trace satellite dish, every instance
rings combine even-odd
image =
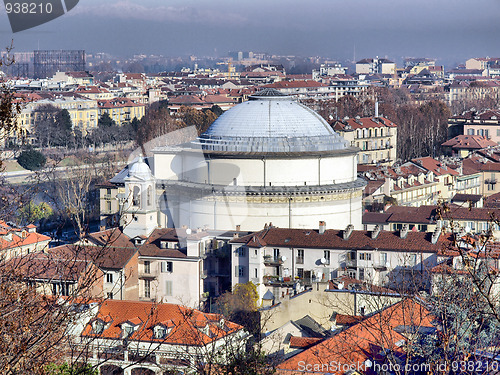
[[[186,229],[186,234],[189,235],[192,233],[192,230],[189,228]]]
[[[280,260],[281,258],[281,261],[285,262],[287,258],[285,257],[287,256],[281,256]]]
[[[326,258],[322,257],[320,261],[323,265],[327,263],[327,262]]]

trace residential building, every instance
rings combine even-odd
[[[344,275],[361,280],[367,280],[379,286],[399,282],[400,287],[404,284],[406,272],[412,272],[424,275],[430,267],[436,265],[437,253],[444,247],[451,245],[449,235],[441,235],[439,230],[430,235],[422,232],[410,231],[406,225],[398,232],[380,231],[379,226],[370,232],[355,230],[350,225],[344,230],[326,230],[324,221],[318,229],[291,229],[271,227],[230,241],[233,267],[232,285],[250,281],[257,285],[260,298],[269,291],[278,299],[288,295],[293,295],[301,285],[310,285],[314,282],[327,281]]]
[[[394,75],[396,71],[396,64],[392,61],[385,58],[381,58],[375,57],[377,58],[368,58],[360,60],[356,62],[356,74],[383,74]]]
[[[156,375],[180,371],[193,375],[204,363],[209,369],[225,364],[245,350],[245,344],[249,336],[242,326],[226,320],[220,315],[203,313],[177,304],[107,300],[82,306],[83,310],[71,330],[73,334],[72,343],[78,350],[73,352],[78,353],[79,357],[69,359],[85,362],[97,367],[101,374],[118,373],[129,375],[141,374]],[[86,357],[81,358],[83,352]]]
[[[388,167],[384,166],[380,167],[364,165],[358,165],[358,173],[364,177],[368,182],[368,187],[372,189],[365,192],[363,202],[364,206],[370,206],[376,203],[386,203],[387,197],[393,199],[398,205],[415,207],[424,204],[436,204],[439,198],[441,193],[438,189],[440,182],[436,177],[432,170],[427,170],[414,162],[409,162],[397,167]]]
[[[397,125],[387,118],[375,116],[376,117],[365,117],[347,118],[333,122],[332,127],[336,131],[354,147],[360,148],[361,152],[358,155],[358,164],[375,164],[390,165],[396,160],[397,138]]]
[[[130,122],[136,117],[139,121],[145,114],[145,104],[135,102],[128,98],[113,98],[115,99],[103,100],[98,100],[97,103],[99,111],[99,118],[106,112],[114,122],[118,125],[122,125]]]
[[[494,218],[500,216],[500,210],[491,208],[486,208],[474,207],[467,202],[459,206],[454,204],[449,205],[446,211],[442,207],[434,205],[423,205],[419,207],[412,207],[390,206],[383,214],[377,215],[373,215],[373,213],[365,213],[364,220],[364,224],[369,228],[374,228],[375,225],[384,226],[391,231],[401,230],[406,225],[410,231],[428,232],[433,232],[437,229],[447,231],[464,231],[468,233],[478,234],[486,232],[488,229],[499,230],[500,228],[492,219],[492,214]]]
[[[486,110],[481,112],[471,111],[464,112],[463,114],[454,116],[449,119],[448,122],[449,135],[453,136],[462,135],[473,135],[482,136],[500,145],[500,111],[494,110]]]
[[[366,373],[375,373],[372,369],[381,368],[384,363],[388,367],[393,358],[403,358],[405,354],[405,343],[414,338],[415,333],[428,334],[435,332],[434,319],[424,305],[418,303],[411,299],[405,299],[370,316],[360,320],[355,324],[331,337],[319,342],[313,343],[279,365],[277,371],[278,375],[302,374],[323,374]],[[382,352],[379,348],[385,348]]]
[[[42,252],[48,248],[51,238],[36,231],[36,226],[32,224],[22,227],[17,227],[2,220],[0,220],[0,255],[1,259],[6,260],[16,257],[21,257],[31,253]]]
[[[493,147],[498,145],[495,141],[489,140],[486,136],[478,135],[457,135],[457,136],[441,144],[449,154],[458,156],[464,158],[474,151],[489,147]]]

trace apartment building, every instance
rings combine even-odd
[[[320,222],[319,229],[292,229],[269,227],[263,230],[230,241],[233,267],[232,285],[250,281],[256,284],[261,297],[269,292],[277,299],[293,294],[302,286],[316,282],[330,280],[344,275],[361,280],[366,280],[378,285],[384,285],[403,281],[406,272],[416,272],[425,273],[427,269],[436,265],[437,254],[442,248],[451,245],[450,238],[438,231],[432,234],[410,231],[406,225],[398,232],[381,231],[379,227],[369,231],[353,230],[352,225],[343,230],[327,230],[325,222]]]
[[[390,165],[396,160],[397,140],[397,125],[389,119],[377,116],[373,117],[365,117],[347,118],[333,122],[332,127],[336,131],[353,146],[362,149],[358,156],[358,164],[375,164]]]

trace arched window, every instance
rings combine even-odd
[[[147,189],[147,206],[150,207],[152,206],[152,188],[150,185]]]
[[[374,132],[374,136],[377,137],[378,135],[378,129],[375,129]]]
[[[133,191],[133,203],[132,201],[133,206],[139,206],[140,204],[140,189],[138,186],[134,186]]]

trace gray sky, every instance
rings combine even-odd
[[[12,34],[3,6],[1,11],[0,42],[7,46],[12,38],[17,51],[40,49],[84,49],[90,52],[108,52],[125,56],[137,53],[160,54],[171,56],[190,54],[203,55],[224,55],[230,50],[247,50],[283,54],[327,56],[341,60],[354,58],[359,59],[364,57],[385,56],[397,60],[404,56],[433,57],[460,62],[475,56],[500,56],[500,0],[376,0],[142,0],[81,0],[76,8],[64,16],[34,29]]]

